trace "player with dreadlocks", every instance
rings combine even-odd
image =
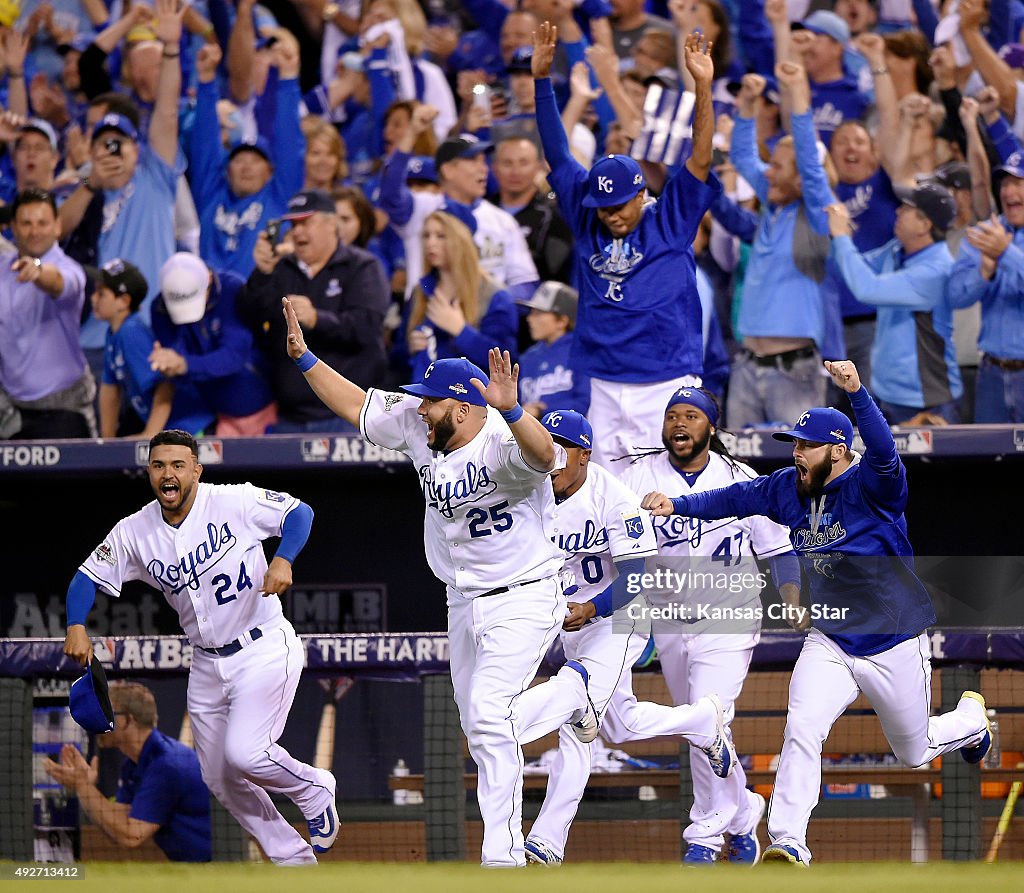
[[[649,559],[647,569],[655,572],[655,585],[644,592],[651,606],[666,609],[653,619],[652,632],[670,693],[676,704],[693,703],[706,693],[717,692],[729,717],[741,690],[760,631],[762,578],[754,557],[769,560],[774,580],[789,610],[782,612],[796,629],[806,629],[810,617],[800,609],[800,569],[787,529],[762,516],[709,522],[675,515],[654,518],[658,547],[656,566]],[[633,492],[683,494],[711,490],[756,477],[754,470],[732,458],[717,432],[719,409],[714,397],[704,389],[683,387],[673,393],[665,410],[662,433],[663,449],[636,456],[621,478]],[[730,862],[756,864],[760,851],[756,830],[766,807],[763,797],[746,789],[746,777],[740,765],[729,778],[719,778],[705,768],[707,760],[691,759],[694,796],[689,825],[682,834],[686,845],[684,863],[709,863],[726,856]]]

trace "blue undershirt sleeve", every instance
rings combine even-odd
[[[313,510],[306,504],[300,501],[296,507],[286,517],[282,525],[281,541],[274,557],[280,557],[292,563],[305,545],[309,536],[314,515]]]
[[[592,599],[597,615],[603,617],[609,616],[615,611],[625,606],[634,598],[636,594],[628,592],[628,582],[631,575],[644,573],[645,563],[644,558],[632,558],[614,561],[619,575],[612,584]]]
[[[67,625],[85,625],[87,617],[94,603],[97,590],[96,584],[86,575],[81,571],[77,571],[69,585],[66,598]]]

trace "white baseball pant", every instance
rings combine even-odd
[[[205,784],[245,830],[255,838],[273,863],[289,865],[317,863],[311,845],[279,814],[267,791],[288,795],[306,818],[318,816],[333,799],[329,774],[297,760],[276,743],[284,729],[304,663],[304,647],[287,620],[278,628],[263,632],[263,637],[227,658],[213,655],[194,647],[188,684],[187,705],[193,730],[195,747]]]
[[[953,711],[931,717],[931,669],[927,633],[875,655],[857,658],[847,654],[822,632],[812,629],[806,638],[791,679],[785,737],[768,814],[769,837],[774,844],[793,846],[806,863],[812,859],[805,840],[810,815],[818,800],[821,783],[821,752],[831,727],[862,691],[878,716],[887,739],[898,759],[914,768],[944,754],[979,742],[987,727],[985,713],[979,702],[965,698]]]
[[[566,667],[545,683],[526,690],[559,630],[566,614],[566,599],[556,576],[497,595],[466,599],[448,589],[448,610],[450,663],[454,692],[470,753],[478,767],[477,796],[483,822],[482,864],[487,867],[512,867],[526,865],[522,827],[523,745],[537,739],[569,721],[578,719],[587,699],[582,675]]]
[[[582,661],[590,675],[590,695],[599,714],[603,714],[600,733],[607,742],[616,744],[662,736],[685,736],[707,747],[715,733],[715,713],[708,705],[671,707],[648,702],[638,702],[632,688],[632,665],[643,652],[647,642],[646,634],[622,614],[614,620],[606,617],[574,633],[561,633],[561,639],[566,658]],[[530,839],[542,842],[563,859],[568,833],[591,772],[591,745],[581,744],[569,728],[561,728],[558,753],[551,767],[544,803],[529,835]],[[699,751],[699,756],[711,771],[705,755]]]
[[[663,421],[667,402],[674,392],[681,387],[701,385],[700,376],[688,374],[661,382],[647,383],[633,383],[610,381],[595,378],[591,379],[591,399],[587,416],[595,432],[594,445],[591,460],[618,477],[629,464],[628,460],[610,461],[634,453],[641,449],[661,446]]]
[[[712,692],[718,694],[729,722],[729,737],[735,702],[742,688],[759,634],[680,633],[656,630],[654,635],[662,670],[674,702],[678,704],[693,703]],[[721,853],[725,834],[750,834],[760,814],[760,799],[752,792],[747,790],[745,773],[738,761],[731,776],[725,779],[715,776],[704,754],[691,745],[690,764],[694,798],[690,813],[690,824],[684,829],[683,838],[686,843],[703,846]]]

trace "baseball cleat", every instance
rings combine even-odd
[[[689,844],[682,860],[683,864],[700,865],[715,864],[718,860],[718,854],[714,849],[704,846],[696,844]]]
[[[715,712],[715,730],[712,742],[709,746],[700,749],[704,751],[715,775],[721,778],[726,778],[730,776],[735,766],[737,759],[736,751],[725,727],[724,710],[720,700],[716,694],[710,694],[705,697],[713,704]]]
[[[527,863],[551,867],[556,867],[562,865],[563,859],[559,857],[545,844],[539,841],[527,839],[524,846]]]
[[[599,729],[599,721],[595,707],[589,695],[588,687],[589,683],[589,674],[583,664],[575,660],[567,660],[564,666],[576,671],[581,675],[587,694],[587,705],[582,710],[582,714],[576,721],[570,721],[569,725],[579,741],[586,744],[596,739]]]
[[[763,796],[755,793],[758,803],[756,817],[751,831],[745,834],[731,834],[727,854],[728,863],[756,865],[761,855],[761,847],[757,835],[757,830],[765,811],[765,801]]]
[[[311,846],[316,853],[323,853],[329,850],[335,842],[340,830],[340,823],[335,803],[336,781],[331,773],[325,772],[330,781],[325,785],[331,792],[331,799],[326,809],[316,817],[307,820]]]
[[[798,852],[794,847],[786,845],[771,845],[765,849],[761,859],[761,864],[791,864],[806,868],[807,864],[800,856]]]
[[[990,749],[992,744],[991,731],[991,724],[987,715],[985,699],[982,694],[972,691],[964,691],[960,700],[961,704],[965,699],[974,701],[980,704],[982,713],[985,719],[985,731],[978,744],[960,748],[961,755],[965,762],[972,764],[976,764],[982,761]]]

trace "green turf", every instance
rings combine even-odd
[[[739,891],[746,893],[874,893],[879,890],[900,893],[939,893],[943,891],[977,891],[981,893],[1019,893],[1024,887],[1024,867],[1021,863],[983,864],[934,863],[927,865],[880,863],[821,865],[806,870],[784,866],[744,868],[635,864],[599,864],[567,865],[557,870],[533,867],[516,871],[486,871],[470,865],[329,863],[310,869],[282,869],[267,865],[220,864],[203,866],[104,863],[84,865],[86,879],[78,881],[36,882],[34,887],[59,888],[80,893],[129,889],[138,893],[198,893],[209,890],[219,893],[279,893],[317,889],[340,893],[463,893],[519,893],[525,889],[532,893],[627,893],[688,890],[697,886],[712,893]]]

